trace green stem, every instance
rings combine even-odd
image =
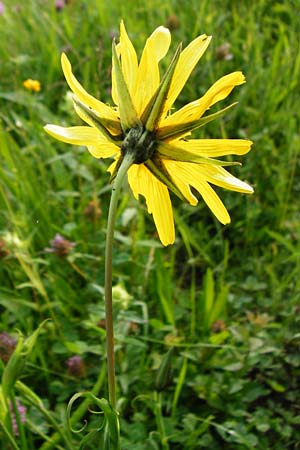
[[[154,391],[154,399],[155,405],[154,410],[156,421],[157,426],[161,441],[162,449],[165,450],[169,450],[169,447],[166,435],[164,423],[161,409],[162,405],[161,393],[159,393],[156,391]]]
[[[3,422],[0,419],[0,426],[2,429],[2,431],[6,438],[6,443],[11,445],[11,449],[16,450],[21,450],[14,438],[11,434],[10,432]]]
[[[118,170],[112,190],[108,216],[106,241],[105,258],[105,301],[106,323],[106,337],[107,359],[108,390],[110,405],[115,409],[116,407],[116,398],[115,375],[114,346],[113,316],[112,297],[112,248],[118,200],[124,178],[133,161],[132,155],[126,154]]]

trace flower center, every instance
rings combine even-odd
[[[151,158],[157,147],[157,143],[155,137],[155,133],[149,131],[142,127],[138,126],[139,127],[132,128],[127,132],[123,141],[121,149],[121,152],[123,156],[128,153],[133,154],[134,158],[134,164],[140,164],[146,161]]]

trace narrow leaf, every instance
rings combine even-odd
[[[159,368],[157,374],[155,381],[155,387],[157,391],[163,391],[167,386],[170,381],[170,378],[174,353],[174,347],[170,347],[168,351],[163,357]]]
[[[204,298],[205,322],[206,325],[209,326],[209,317],[213,308],[214,299],[215,295],[215,291],[214,280],[212,270],[208,267],[205,278]]]
[[[213,309],[212,307],[209,313],[208,319],[208,323],[210,327],[215,321],[220,319],[225,313],[226,305],[228,297],[228,294],[229,290],[228,285],[224,285],[221,289],[216,298],[214,302]]]

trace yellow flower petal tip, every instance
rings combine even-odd
[[[193,70],[209,45],[211,37],[204,34],[196,38],[185,48],[178,47],[176,52],[164,76],[160,76],[160,62],[168,52],[171,42],[171,32],[163,26],[157,27],[146,41],[140,60],[125,28],[125,23],[120,21],[120,42],[113,46],[112,79],[112,90],[113,106],[99,100],[88,93],[73,74],[71,64],[65,53],[61,54],[61,64],[67,83],[75,95],[74,100],[75,110],[86,125],[67,127],[62,127],[55,125],[45,125],[45,131],[58,140],[75,145],[85,145],[95,158],[115,158],[109,169],[114,178],[125,155],[129,154],[133,163],[128,170],[128,181],[134,195],[137,199],[142,195],[145,199],[148,211],[152,215],[160,239],[163,245],[172,245],[175,240],[174,224],[170,192],[194,206],[199,202],[194,193],[198,192],[211,211],[222,224],[230,224],[230,218],[226,208],[212,187],[214,185],[242,193],[253,194],[253,188],[229,173],[224,167],[233,164],[239,164],[216,159],[228,155],[243,155],[249,152],[253,141],[241,139],[186,139],[194,130],[226,113],[230,107],[226,107],[216,113],[205,114],[215,103],[225,100],[232,90],[246,81],[244,74],[238,71],[224,76],[214,83],[201,98],[193,101],[175,112],[169,112]]]

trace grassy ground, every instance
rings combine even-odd
[[[238,106],[224,118],[204,128],[199,136],[212,137],[249,138],[256,144],[234,173],[254,186],[255,194],[249,197],[225,191],[219,193],[231,213],[232,225],[222,227],[202,203],[195,208],[182,204],[173,197],[177,238],[173,247],[161,248],[143,201],[137,202],[126,188],[119,207],[114,259],[114,281],[117,379],[123,450],[174,449],[300,449],[299,372],[300,249],[299,176],[299,104],[300,50],[298,29],[297,2],[208,0],[135,2],[70,0],[59,12],[51,1],[31,0],[26,3],[6,0],[0,19],[0,280],[0,355],[3,362],[0,401],[7,395],[17,411],[21,405],[26,407],[26,422],[22,423],[22,414],[11,413],[19,423],[19,430],[10,443],[4,429],[0,427],[0,449],[76,449],[85,433],[99,425],[99,417],[77,409],[80,402],[73,404],[72,427],[79,429],[84,417],[89,421],[88,429],[78,434],[67,431],[64,417],[67,404],[73,393],[93,389],[99,397],[106,396],[103,291],[104,245],[109,193],[107,162],[93,159],[84,149],[52,141],[43,131],[44,124],[74,125],[78,120],[73,112],[59,62],[62,50],[67,52],[77,76],[89,92],[105,101],[110,102],[111,39],[118,34],[119,21],[123,18],[137,49],[141,50],[147,35],[162,24],[172,28],[173,50],[181,40],[185,45],[200,33],[213,34],[213,42],[193,73],[176,106],[198,98],[220,76],[241,69],[247,77],[247,84],[236,89],[230,99],[239,101]],[[23,361],[21,366],[4,369],[17,338],[30,336],[45,319],[51,319],[43,325],[37,338],[26,341],[27,349],[17,347],[14,355]],[[154,381],[163,357],[173,344],[172,373],[161,391]],[[60,255],[46,251],[57,232],[76,245]],[[29,78],[39,80],[42,88],[38,93],[26,91],[22,82]],[[220,46],[227,44],[230,57],[220,54]],[[91,449],[101,448],[95,439],[84,448]],[[64,438],[56,433],[63,428]]]

